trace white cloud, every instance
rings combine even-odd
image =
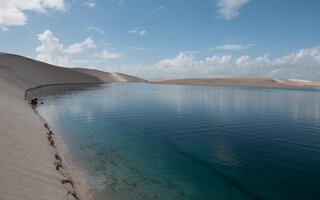
[[[86,5],[91,8],[95,7],[97,5],[95,3],[91,2],[86,2]]]
[[[270,59],[267,54],[263,56],[255,58],[245,55],[238,57],[233,57],[230,55],[218,56],[220,55],[214,55],[199,61],[196,60],[193,54],[179,53],[176,57],[169,59],[165,59],[153,65],[147,66],[140,63],[136,63],[131,65],[124,65],[104,68],[105,70],[122,72],[143,77],[206,77],[229,76],[265,76],[283,78],[294,78],[311,80],[316,81],[320,81],[320,46],[316,46],[315,48],[303,49],[285,56],[274,59]]]
[[[96,1],[95,0],[91,0],[86,2],[85,1],[85,5],[86,5],[90,8],[92,8],[96,6]]]
[[[64,53],[63,45],[59,42],[59,40],[55,37],[54,36],[50,30],[46,30],[42,34],[38,34],[39,39],[42,44],[41,46],[36,48],[36,52],[39,54],[36,56],[36,60],[38,60],[52,64],[56,65],[65,66],[69,64],[68,62],[68,58]]]
[[[50,30],[45,30],[42,34],[38,34],[38,37],[41,43],[41,46],[36,48],[36,52],[39,54],[36,56],[36,60],[38,60],[49,63],[54,65],[65,66],[70,66],[73,61],[70,61],[68,56],[66,55],[69,54],[74,54],[82,52],[87,49],[90,48],[95,48],[96,46],[91,38],[87,38],[85,41],[78,43],[71,44],[67,49],[64,49],[63,44],[60,43],[60,42],[53,34]]]
[[[27,16],[25,15],[25,11],[34,11],[40,13],[47,13],[50,9],[54,10],[63,11],[65,10],[65,5],[64,0],[1,0],[0,3],[0,26],[1,30],[8,31],[8,27],[11,26],[21,26],[26,24],[27,22]]]
[[[127,32],[131,33],[129,34],[136,34],[142,36],[144,36],[146,34],[146,30],[142,29],[139,27],[136,28]]]
[[[221,18],[223,18],[227,20],[231,20],[239,15],[239,11],[241,7],[250,1],[251,0],[217,0],[217,4],[219,16]]]
[[[104,50],[100,53],[94,54],[95,57],[99,57],[105,59],[117,59],[122,57],[122,53],[112,52],[106,51],[108,50]]]
[[[94,26],[90,26],[86,29],[89,31],[92,31],[100,33],[102,36],[104,33],[105,32],[101,29]]]
[[[229,51],[229,50],[233,51],[246,49],[252,47],[253,47],[256,45],[254,44],[243,45],[239,44],[230,44],[226,45],[223,45],[215,46],[209,49],[212,50],[220,50]]]
[[[86,49],[93,48],[97,47],[96,46],[91,38],[87,38],[86,40],[80,43],[75,43],[71,45],[66,49],[65,48],[64,52],[70,54],[74,54],[82,52]]]

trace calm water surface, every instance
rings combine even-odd
[[[160,85],[141,83],[118,83],[80,91],[67,91],[55,92],[42,97],[44,104],[39,106],[39,112],[59,134],[65,143],[79,174],[85,178],[89,186],[89,191],[95,199],[127,200],[144,199],[150,200],[157,199],[165,200],[184,199],[188,200],[269,199],[320,199],[320,90],[269,89],[195,86]]]

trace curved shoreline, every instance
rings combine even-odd
[[[25,100],[29,101],[28,97],[28,93],[29,93],[35,90],[47,87],[53,86],[57,86],[72,85],[76,86],[79,85],[83,86],[88,85],[99,85],[111,83],[112,82],[106,82],[104,83],[64,83],[50,84],[40,85],[35,87],[29,88],[25,90],[24,95]]]
[[[27,99],[23,99],[22,96],[18,96],[5,88],[0,88],[0,159],[1,163],[0,168],[0,199],[46,199],[50,200],[57,199],[80,199],[78,193],[78,189],[68,165],[66,163],[64,157],[59,150],[54,134],[51,129],[46,120],[37,112],[35,108],[28,103]]]
[[[120,74],[115,75],[96,71],[94,75],[89,74],[90,70],[84,73],[68,68],[60,67],[41,62],[21,56],[10,54],[0,53],[0,164],[0,199],[13,200],[21,199],[48,200],[56,200],[77,199],[69,192],[74,190],[70,180],[65,180],[66,178],[58,171],[62,171],[60,160],[62,159],[61,155],[57,154],[57,149],[53,148],[55,142],[52,131],[46,122],[37,115],[28,102],[30,91],[43,88],[46,86],[63,85],[82,85],[103,84],[112,80],[121,77],[121,81],[128,81],[135,80],[137,78]]]
[[[35,113],[48,131],[47,136],[49,144],[49,147],[53,149],[54,155],[52,155],[56,161],[55,160],[54,167],[56,168],[57,172],[61,174],[65,179],[61,180],[61,184],[64,185],[65,188],[67,192],[66,196],[71,195],[75,198],[73,199],[79,200],[83,198],[78,194],[82,194],[79,192],[80,188],[79,188],[74,176],[72,174],[69,165],[68,165],[64,156],[59,150],[59,146],[57,146],[56,137],[55,139],[55,134],[50,127],[47,121],[37,112],[36,107],[33,108],[33,109]]]
[[[37,110],[36,111],[37,106],[32,106],[30,102],[32,95],[31,93],[40,89],[49,87],[54,86],[79,86],[81,87],[73,90],[78,91],[87,86],[107,84],[108,83],[68,83],[62,84],[64,83],[58,84],[52,84],[42,85],[32,88],[28,88],[25,92],[25,100],[30,104],[34,112],[38,117],[48,131],[48,133],[52,133],[50,139],[48,134],[49,147],[53,148],[54,152],[54,157],[56,161],[54,166],[59,174],[66,178],[60,182],[64,185],[68,195],[73,195],[74,199],[81,200],[85,199],[89,200],[93,199],[84,193],[86,192],[81,192],[81,187],[78,181],[80,177],[76,177],[72,171],[70,165],[67,163],[72,161],[65,158],[66,157],[61,150],[61,147],[59,147],[59,143],[55,136],[55,132],[50,128],[50,124],[46,121],[44,117],[39,114]],[[40,92],[41,95],[55,90],[49,89],[43,92]],[[54,142],[54,146],[50,145],[50,140]]]

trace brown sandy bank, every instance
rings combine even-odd
[[[166,78],[148,79],[147,81],[151,83],[162,84],[190,85],[216,86],[222,86],[243,87],[249,87],[272,88],[306,88],[306,86],[320,86],[320,83],[303,80],[293,79],[283,79],[263,77],[221,77],[217,78]]]
[[[0,199],[9,200],[22,200],[20,199],[45,200],[76,199],[73,194],[81,197],[81,193],[77,192],[76,185],[72,186],[72,178],[63,161],[63,157],[59,153],[54,138],[54,133],[50,133],[50,129],[48,125],[43,126],[46,122],[38,116],[32,108],[24,98],[25,92],[31,88],[36,88],[43,85],[68,84],[98,84],[110,81],[137,81],[141,79],[123,74],[116,74],[109,73],[107,77],[103,72],[86,70],[76,70],[51,65],[20,56],[10,54],[0,53]]]

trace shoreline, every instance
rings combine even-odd
[[[52,148],[53,156],[55,160],[54,166],[59,174],[61,174],[65,179],[61,180],[61,184],[64,185],[65,188],[67,192],[66,198],[69,195],[73,195],[74,199],[79,200],[83,199],[81,195],[78,194],[81,194],[80,189],[76,181],[76,177],[73,176],[69,165],[68,165],[64,155],[63,154],[59,149],[58,143],[56,137],[55,138],[55,133],[50,127],[50,126],[46,120],[37,112],[36,107],[37,106],[31,106],[34,111],[34,112],[39,118],[42,123],[47,130],[48,131],[47,136],[49,144],[49,147]]]
[[[4,199],[61,199],[78,200],[83,198],[79,194],[79,189],[71,172],[69,167],[60,151],[55,138],[55,133],[51,130],[50,126],[44,118],[37,112],[36,108],[29,104],[28,100],[18,96],[0,87],[0,134],[0,159],[1,163],[0,178],[0,197]]]
[[[75,198],[72,193],[77,190],[76,185],[72,186],[75,179],[66,175],[72,175],[72,172],[67,173],[67,165],[61,169],[63,156],[58,151],[59,149],[53,147],[57,143],[48,123],[32,109],[28,100],[30,91],[43,88],[46,86],[61,85],[96,85],[108,83],[113,80],[130,81],[143,81],[136,77],[128,76],[124,74],[112,73],[105,73],[97,70],[93,76],[89,74],[90,70],[83,72],[77,71],[70,68],[59,67],[21,56],[12,54],[0,53],[0,164],[0,199],[13,200],[19,199],[50,200],[68,200],[77,199],[79,192]]]
[[[61,86],[80,86],[79,89],[88,86],[99,86],[105,84],[111,84],[111,82],[106,82],[104,83],[66,83],[48,84],[42,85],[26,89],[24,93],[24,98],[29,104],[32,97],[32,91],[35,91],[44,88],[48,87]],[[45,92],[53,91],[55,90],[48,90]]]
[[[50,87],[55,86],[80,86],[76,89],[70,89],[76,91],[80,91],[87,86],[99,86],[105,84],[111,84],[109,83],[78,83],[80,84],[74,83],[67,83],[65,84],[51,84],[43,85],[32,88],[27,89],[25,92],[25,99],[29,104],[32,108],[34,112],[39,118],[43,125],[47,130],[47,131],[52,133],[50,139],[47,136],[49,145],[54,151],[54,157],[56,161],[54,165],[58,173],[65,177],[62,183],[67,191],[67,194],[71,195],[77,200],[90,200],[94,199],[85,191],[82,191],[87,184],[87,183],[82,177],[78,177],[72,169],[78,167],[73,163],[72,159],[72,155],[65,152],[66,150],[68,153],[68,147],[61,137],[59,140],[57,137],[57,132],[52,129],[50,124],[46,120],[37,110],[37,106],[33,106],[29,103],[34,95],[31,93],[44,88],[45,90],[40,92],[38,95],[42,95],[57,90],[54,88],[50,89]],[[54,146],[50,145],[50,140],[54,141]]]

